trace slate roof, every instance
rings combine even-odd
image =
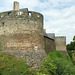
[[[44,36],[54,40],[55,38],[55,33],[45,33],[44,31]]]
[[[24,9],[20,9],[18,10],[24,11],[28,11],[28,8],[22,8]]]

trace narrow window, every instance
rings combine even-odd
[[[31,16],[31,13],[28,13],[29,16]]]
[[[4,22],[2,22],[2,27],[4,27]]]
[[[12,15],[11,12],[8,12],[8,15],[11,16]]]

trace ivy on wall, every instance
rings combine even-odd
[[[2,49],[2,42],[0,40],[0,52]]]
[[[45,50],[47,53],[47,44],[45,44]]]

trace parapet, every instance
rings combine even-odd
[[[56,36],[56,38],[66,38],[66,36]]]
[[[15,11],[9,11],[1,13],[0,14],[0,20],[4,20],[5,19],[9,20],[10,19],[15,19],[13,20],[18,19],[20,19],[28,21],[32,21],[37,22],[35,21],[40,22],[43,24],[43,15],[39,13],[31,11],[27,11],[23,10],[25,11],[21,10],[15,10],[17,11],[13,10]]]
[[[31,21],[29,20],[36,21],[43,22],[43,15],[40,13],[32,11],[28,11],[28,8],[19,9],[19,3],[15,1],[14,4],[14,9],[13,10],[0,13],[0,20],[4,20],[5,18],[8,19],[12,19],[10,18],[16,19],[14,18],[19,19],[26,20]]]

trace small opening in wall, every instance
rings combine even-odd
[[[38,18],[41,16],[37,15]]]
[[[2,14],[1,17],[2,19],[4,16],[4,14]]]
[[[8,12],[8,15],[11,16],[12,15],[11,12]]]
[[[2,22],[2,27],[4,27],[4,22]]]
[[[29,16],[31,16],[31,13],[28,13]]]

